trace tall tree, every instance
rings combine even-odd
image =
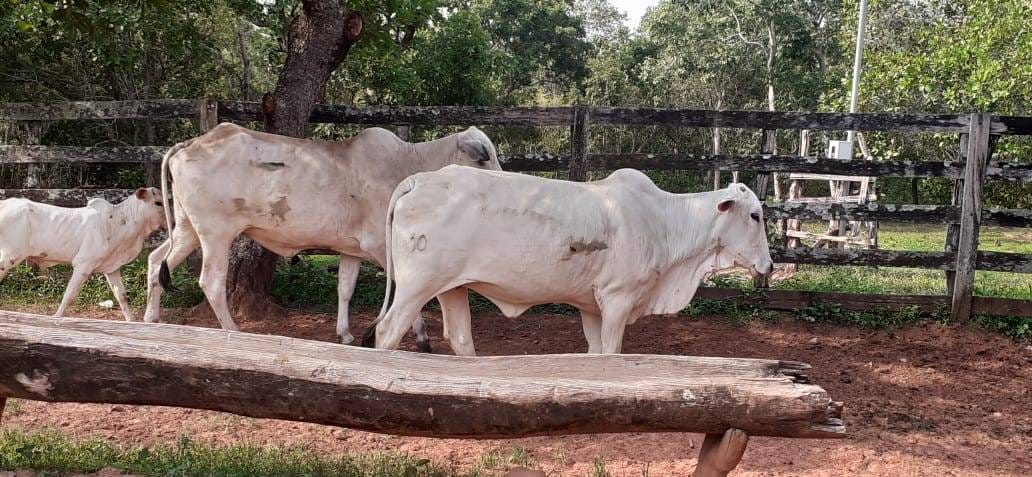
[[[291,22],[286,33],[287,57],[274,91],[263,98],[262,105],[266,132],[304,138],[308,119],[315,105],[323,98],[326,84],[332,74],[344,60],[362,32],[364,21],[363,15],[356,11],[348,11],[339,0],[302,0],[300,8]],[[267,315],[269,310],[278,308],[270,301],[269,294],[278,256],[247,239],[240,239],[234,246],[231,256],[228,286],[229,302],[233,314],[247,316]]]

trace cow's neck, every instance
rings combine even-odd
[[[427,171],[434,171],[453,163],[457,148],[456,135],[453,134],[443,138],[431,141],[416,143],[407,143],[412,156],[416,159],[413,165],[414,167],[412,172]]]
[[[673,194],[667,193],[664,210],[668,216],[666,221],[667,227],[667,243],[669,244],[670,258],[674,263],[694,262],[701,266],[707,265],[714,261],[720,249],[719,237],[715,237],[712,226],[717,217],[717,203],[727,193],[719,190],[709,192],[682,194]]]
[[[113,207],[112,212],[108,217],[104,217],[109,243],[120,247],[131,246],[136,241],[142,242],[146,237],[145,232],[149,225],[147,219],[140,213],[139,208],[133,199],[129,198]]]

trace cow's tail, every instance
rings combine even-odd
[[[375,347],[376,327],[384,318],[388,310],[392,287],[393,274],[392,253],[392,229],[395,207],[397,202],[400,198],[414,189],[415,185],[415,176],[409,176],[396,187],[390,199],[386,215],[385,236],[385,245],[386,251],[384,269],[386,278],[385,297],[379,315],[369,326],[364,333],[361,342],[362,346],[371,348]]]
[[[162,158],[160,175],[162,199],[166,223],[167,240],[171,242],[174,225],[170,199],[169,162],[173,156],[191,144],[193,140],[189,140],[173,145]],[[173,247],[169,246],[161,263],[158,279],[160,285],[163,289],[174,292],[180,291],[173,285],[167,261]]]

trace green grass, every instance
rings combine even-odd
[[[99,439],[74,439],[51,431],[29,432],[8,429],[0,431],[0,470],[32,469],[53,475],[77,472],[95,472],[106,467],[112,467],[129,473],[153,476],[324,476],[443,477],[467,475],[450,466],[443,466],[409,455],[392,453],[351,456],[325,457],[305,448],[278,449],[244,445],[220,447],[199,444],[183,437],[174,445],[150,447],[121,447]]]

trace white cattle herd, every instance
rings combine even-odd
[[[137,257],[150,233],[165,225],[170,237],[148,257],[146,322],[159,322],[161,289],[171,289],[170,271],[200,246],[203,259],[199,283],[223,329],[237,330],[227,304],[226,287],[231,242],[242,233],[280,256],[291,256],[308,249],[330,249],[339,253],[337,334],[344,344],[352,342],[347,311],[362,260],[372,261],[386,270],[387,292],[380,315],[365,334],[364,345],[393,350],[411,326],[423,351],[430,348],[420,311],[434,297],[441,303],[444,335],[457,355],[475,355],[467,290],[472,289],[496,304],[505,316],[515,317],[538,303],[567,303],[579,309],[589,353],[620,353],[625,326],[646,315],[675,313],[689,304],[705,274],[738,265],[760,275],[773,271],[759,198],[744,185],[735,183],[719,191],[678,195],[663,191],[641,172],[624,168],[597,182],[571,182],[502,171],[492,141],[476,127],[430,142],[409,143],[381,128],[370,128],[343,142],[304,140],[258,132],[223,123],[203,135],[171,147],[162,161],[162,190],[141,188],[118,205],[94,198],[83,208],[64,208],[18,199],[0,200],[0,279],[24,260],[42,267],[69,262],[74,271],[55,317],[63,315],[91,274],[104,273],[126,320],[133,320],[119,268]],[[393,302],[390,298],[392,280],[396,286]]]

